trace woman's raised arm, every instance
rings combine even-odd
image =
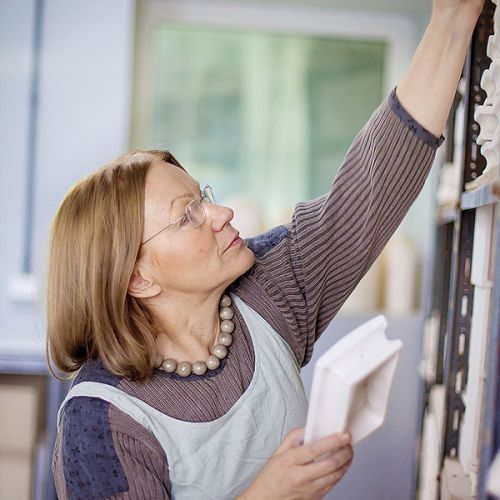
[[[431,20],[416,52],[409,68],[397,88],[397,95],[402,104],[417,121],[431,132],[439,136],[443,131],[455,94],[463,66],[467,49],[484,0],[434,0]]]
[[[259,257],[249,279],[241,283],[239,291],[248,302],[268,316],[292,348],[301,366],[310,359],[314,343],[371,266],[401,222],[420,192],[432,167],[436,150],[445,138],[440,135],[450,110],[473,29],[482,5],[482,0],[435,0],[431,21],[408,71],[397,88],[378,108],[354,140],[327,194],[321,198],[297,204],[291,224],[277,228],[262,236],[251,239],[249,243]],[[282,327],[284,317],[287,328]]]

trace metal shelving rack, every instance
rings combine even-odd
[[[457,476],[444,474],[445,460],[458,458],[461,428],[465,409],[463,392],[467,385],[469,350],[474,299],[474,286],[471,282],[471,263],[474,244],[474,230],[477,208],[489,205],[494,207],[494,228],[492,243],[494,277],[488,323],[488,342],[486,366],[486,381],[479,432],[480,438],[480,459],[476,497],[467,495],[459,496],[449,493],[448,498],[489,498],[485,487],[487,471],[500,445],[500,198],[494,193],[493,186],[495,181],[471,191],[464,192],[465,184],[480,175],[486,167],[486,162],[476,142],[480,125],[473,119],[476,106],[482,104],[486,96],[480,85],[482,75],[492,61],[485,55],[489,36],[493,34],[493,18],[495,6],[491,1],[487,0],[474,33],[464,69],[462,96],[458,95],[447,126],[446,160],[451,162],[455,153],[454,134],[456,108],[461,101],[465,110],[465,117],[461,172],[461,193],[459,206],[455,208],[437,209],[431,289],[426,310],[427,319],[438,318],[435,348],[434,378],[430,380],[424,377],[421,406],[421,422],[419,433],[420,454],[422,450],[425,413],[430,404],[429,397],[433,387],[440,385],[445,394],[440,451],[440,485]],[[423,471],[417,468],[417,484]],[[437,497],[443,498],[438,492]]]
[[[492,193],[486,197],[479,191],[477,192],[478,206],[482,206],[486,202],[496,204],[495,215],[495,249],[496,253],[494,263],[494,285],[492,297],[492,311],[490,317],[488,351],[489,355],[485,375],[487,381],[481,426],[480,438],[481,446],[481,461],[478,499],[491,498],[485,491],[486,475],[488,467],[496,454],[500,452],[500,201],[498,197],[493,197]],[[466,203],[470,202],[465,196]],[[461,200],[464,201],[464,195]]]

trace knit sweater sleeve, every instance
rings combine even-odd
[[[267,317],[288,341],[301,365],[308,363],[315,342],[369,269],[401,222],[420,192],[431,169],[436,150],[445,139],[436,137],[415,121],[402,106],[394,91],[382,102],[355,138],[327,194],[314,200],[299,203],[295,209],[291,223],[249,240],[249,245],[257,254],[257,261],[251,273],[241,287],[244,295],[263,310],[264,295],[270,298]]]
[[[69,402],[66,408],[63,425],[59,431],[54,451],[53,472],[57,495],[60,500],[82,498],[124,500],[148,498],[162,500],[170,498],[170,486],[167,461],[162,447],[150,432],[129,416],[107,402],[93,398],[76,397]]]
[[[112,405],[109,411],[110,426],[112,433],[114,446],[128,482],[128,490],[110,497],[114,500],[126,500],[147,499],[170,500],[170,486],[167,460],[164,452],[157,440],[145,428],[132,418]]]

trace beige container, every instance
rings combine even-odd
[[[343,305],[341,311],[344,314],[351,315],[373,313],[380,310],[382,305],[381,301],[383,274],[382,259],[379,257],[373,264],[348,298]]]
[[[399,234],[395,234],[388,243],[383,252],[384,266],[384,310],[389,314],[405,315],[414,313],[416,309],[416,301],[418,286],[418,256],[416,248],[413,242],[408,238]]]

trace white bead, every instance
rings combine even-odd
[[[222,320],[230,320],[232,319],[234,315],[233,310],[229,307],[222,307],[220,310],[219,315]]]
[[[174,373],[177,367],[177,362],[173,359],[169,358],[162,362],[161,368],[168,373]]]
[[[207,366],[205,362],[201,361],[197,361],[193,363],[192,369],[193,373],[197,375],[201,375],[205,374],[207,370]]]
[[[178,364],[177,368],[176,373],[182,377],[186,377],[190,375],[192,370],[192,366],[190,362],[183,361]]]
[[[227,355],[227,347],[222,344],[217,344],[213,349],[212,351],[214,355],[218,357],[220,359],[224,359]]]
[[[156,353],[154,361],[154,368],[160,368],[161,364],[162,364],[163,360],[162,356],[160,354]]]
[[[231,334],[227,333],[222,333],[219,335],[218,342],[221,344],[227,347],[231,345],[233,340],[233,338]]]
[[[229,307],[232,303],[232,301],[229,295],[223,295],[220,301],[220,306],[223,307]]]
[[[235,328],[234,322],[231,320],[223,320],[221,323],[220,328],[223,333],[229,333],[229,334],[233,333],[233,332]]]
[[[211,355],[207,358],[206,363],[209,370],[214,370],[218,368],[220,364],[220,361],[218,357],[214,355]]]

